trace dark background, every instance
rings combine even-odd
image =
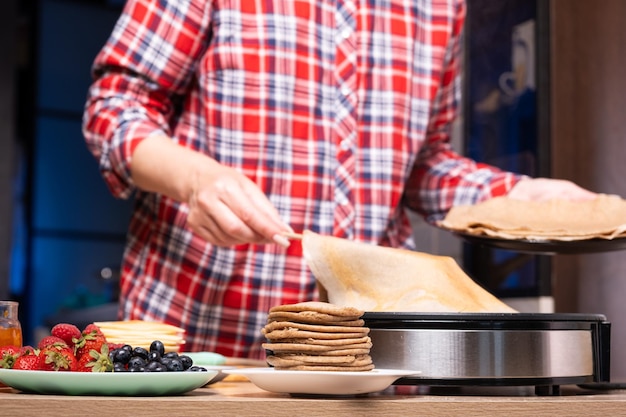
[[[81,131],[81,122],[87,89],[91,81],[89,68],[96,54],[107,39],[121,10],[121,1],[20,0],[16,3],[17,41],[15,50],[16,114],[14,160],[15,168],[12,244],[8,293],[20,302],[20,320],[24,328],[25,343],[34,344],[36,329],[47,325],[59,313],[78,310],[85,319],[85,309],[113,302],[116,296],[115,273],[120,264],[126,228],[130,213],[130,202],[113,199],[99,174],[96,162],[87,149]],[[102,268],[110,268],[112,279],[103,279]]]
[[[478,161],[487,163],[509,171],[531,176],[551,176],[550,158],[549,55],[549,1],[517,0],[498,1],[484,0],[469,0],[466,27],[465,100],[465,133],[464,138],[465,154]],[[499,250],[476,244],[464,244],[463,261],[466,271],[498,297],[505,298],[551,296],[551,257],[525,254],[506,250]],[[505,96],[499,82],[502,74],[512,71],[512,35],[514,26],[533,20],[535,27],[534,66],[528,69],[535,75],[535,89],[525,89],[519,96],[513,98]],[[492,110],[488,111],[477,109],[480,103],[491,97],[498,97]]]

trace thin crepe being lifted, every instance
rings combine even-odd
[[[334,237],[320,235],[310,231],[304,231],[302,241],[304,257],[313,274],[326,291],[330,303],[342,306],[350,306],[372,312],[503,312],[510,313],[515,311],[478,285],[464,272],[452,258],[399,249],[377,246]]]
[[[511,199],[506,197],[497,197],[474,205],[453,207],[439,225],[451,231],[508,239],[549,240],[570,241],[592,239],[612,239],[626,237],[626,200],[614,195],[599,194],[597,198],[591,200],[577,201],[554,199],[543,201],[528,201]]]

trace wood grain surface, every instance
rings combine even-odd
[[[36,416],[65,417],[72,414],[83,414],[93,416],[131,416],[135,417],[184,416],[274,416],[356,416],[367,415],[398,416],[402,415],[439,417],[444,416],[484,417],[495,416],[519,417],[536,416],[567,417],[602,415],[613,416],[624,415],[626,408],[626,394],[621,391],[585,391],[576,387],[564,388],[561,396],[544,396],[454,395],[400,394],[387,391],[383,393],[349,397],[326,398],[320,397],[294,397],[284,394],[274,394],[259,389],[250,383],[216,383],[181,396],[165,397],[86,397],[24,394],[7,388],[0,389],[0,408],[2,416]]]

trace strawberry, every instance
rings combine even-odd
[[[20,347],[11,345],[7,346],[0,347],[0,368],[11,369],[13,366],[15,361],[20,353]]]
[[[29,355],[38,355],[39,352],[38,349],[33,348],[32,346],[27,345],[20,348],[20,352],[19,354],[20,356]]]
[[[109,349],[107,344],[103,344],[101,353],[95,350],[91,350],[79,358],[76,371],[81,372],[111,372],[113,369],[113,364],[109,356]]]
[[[0,347],[0,356],[4,355],[5,354],[9,354],[13,355],[19,353],[21,348],[19,346],[11,345],[6,345],[8,346],[4,346]]]
[[[85,354],[78,359],[78,362],[76,370],[78,372],[93,372],[93,367],[95,362],[95,358],[94,358],[89,354]]]
[[[102,337],[105,337],[103,332],[101,330],[95,323],[91,323],[84,328],[82,332],[83,335],[88,334],[94,333],[94,332],[98,335]]]
[[[107,343],[104,335],[98,327],[92,324],[89,324],[82,333],[82,338],[75,344],[76,350],[76,357],[80,359],[83,356],[93,350],[97,351],[99,354],[101,351],[103,346]]]
[[[37,355],[32,354],[20,355],[17,359],[16,359],[12,369],[17,370],[39,370],[39,359]]]
[[[126,345],[123,343],[107,343],[108,348],[110,352],[116,349],[122,348],[122,347]]]
[[[68,347],[68,344],[62,339],[56,336],[53,336],[49,335],[51,336],[46,336],[42,338],[38,344],[38,347],[40,350],[51,346],[58,347]]]
[[[82,333],[79,328],[72,324],[64,323],[59,323],[54,326],[51,330],[51,335],[59,338],[65,341],[70,347],[74,347],[74,346],[82,337]]]
[[[79,358],[87,354],[92,350],[94,350],[99,353],[101,352],[103,347],[107,345],[104,339],[97,337],[94,339],[85,339],[84,344],[77,347],[76,353],[76,357]],[[107,349],[108,351],[108,346]]]
[[[38,356],[38,366],[40,370],[49,371],[75,371],[78,363],[76,357],[72,348],[68,347],[58,347],[53,345],[42,349]]]

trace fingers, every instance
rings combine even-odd
[[[252,229],[257,233],[262,235],[271,240],[275,240],[274,235],[284,232],[293,232],[290,226],[281,219],[280,215],[274,206],[256,184],[244,177],[242,187],[243,191],[243,195],[234,196],[236,199],[241,198],[241,204],[233,203],[234,211],[236,215],[240,218]],[[230,194],[229,197],[234,197]]]
[[[279,234],[293,230],[282,221],[278,212],[267,198],[256,185],[246,177],[230,169],[224,169],[220,176],[205,184],[199,191],[195,193],[190,201],[190,211],[187,221],[189,226],[204,239],[213,244],[221,246],[228,246],[244,243],[268,243],[273,242],[286,247],[290,244],[289,240]]]
[[[190,212],[187,221],[188,225],[198,234],[207,241],[218,246],[230,246],[245,243],[262,243],[266,240],[263,236],[256,234],[248,227],[230,210],[220,202],[212,204],[211,210],[202,210],[200,205],[198,208]]]
[[[508,195],[510,198],[522,200],[542,201],[555,198],[579,201],[593,199],[597,197],[596,193],[585,189],[570,181],[566,180],[546,178],[528,178],[518,182]]]

